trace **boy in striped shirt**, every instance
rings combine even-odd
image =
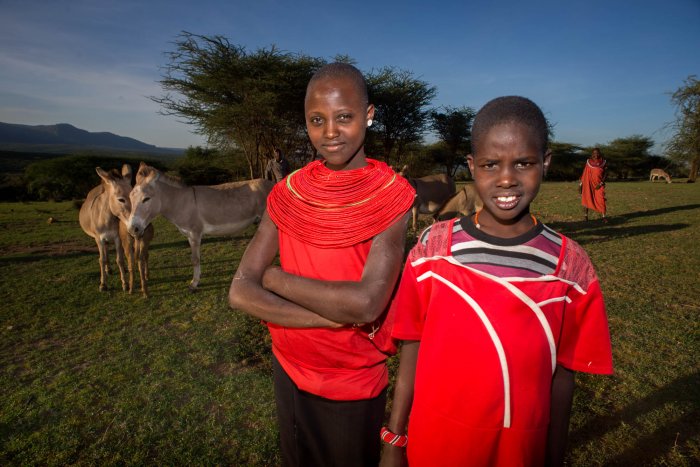
[[[586,253],[577,243],[543,225],[529,211],[551,160],[546,120],[538,106],[528,99],[515,95],[490,100],[476,115],[472,130],[472,154],[468,156],[469,167],[484,205],[475,215],[434,224],[426,230],[410,253],[392,306],[396,317],[392,335],[403,342],[390,420],[380,436],[386,441],[381,465],[399,465],[406,449],[409,465],[561,465],[563,461],[576,371],[605,374],[612,373],[611,346],[604,303],[598,278]]]

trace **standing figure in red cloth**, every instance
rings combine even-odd
[[[393,318],[386,311],[402,266],[408,213],[416,197],[413,188],[384,163],[365,157],[364,136],[374,117],[374,106],[369,103],[364,76],[351,64],[333,63],[320,68],[308,83],[305,100],[305,117],[309,139],[323,159],[312,162],[277,183],[268,198],[268,208],[236,271],[229,292],[230,305],[266,322],[272,338],[273,368],[282,460],[284,466],[350,466],[377,465],[380,453],[379,431],[383,421],[388,381],[387,356],[396,351],[389,333]],[[272,264],[279,251],[281,268]]]
[[[607,222],[606,213],[605,181],[606,177],[606,163],[601,154],[599,148],[595,147],[592,151],[591,157],[587,161],[579,184],[582,198],[582,204],[586,221],[589,217],[588,210],[591,209],[598,212],[602,215],[603,222]]]
[[[467,158],[476,190],[483,202],[483,209],[468,217],[436,223],[424,231],[410,253],[391,310],[396,313],[392,335],[403,342],[389,425],[380,431],[385,444],[381,466],[398,465],[407,457],[409,466],[538,466],[563,464],[576,371],[607,374],[612,372],[611,346],[604,303],[599,282],[588,255],[579,244],[544,225],[529,212],[550,162],[547,124],[541,109],[527,98],[506,95],[488,102],[476,115],[472,129],[472,153]]]

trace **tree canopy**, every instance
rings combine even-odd
[[[436,88],[421,80],[414,77],[411,72],[393,67],[386,67],[379,70],[366,73],[370,102],[374,104],[376,110],[375,117],[375,124],[370,130],[370,139],[375,135],[377,140],[374,146],[378,146],[385,161],[392,161],[398,165],[402,163],[403,152],[407,145],[421,141],[428,124],[429,106],[436,93]]]
[[[667,153],[674,160],[689,165],[689,181],[695,181],[700,164],[700,82],[695,75],[691,75],[684,81],[684,85],[674,92],[670,98],[676,109],[676,121],[671,124],[674,134],[667,145]]]
[[[466,157],[471,151],[471,128],[476,112],[473,108],[464,106],[458,108],[446,106],[441,109],[436,109],[430,112],[431,128],[435,132],[446,147],[447,151],[436,151],[434,154],[438,163],[445,166],[446,172],[449,176],[454,177],[456,172],[460,166],[466,166],[467,161]]]
[[[195,131],[207,137],[209,143],[217,149],[217,160],[212,162],[233,177],[240,176],[242,166],[246,166],[250,178],[261,176],[268,156],[274,148],[279,148],[297,168],[316,156],[307,136],[303,109],[306,86],[313,73],[326,63],[324,59],[281,51],[274,46],[250,52],[220,36],[204,36],[183,32],[175,42],[175,50],[166,54],[168,58],[160,81],[164,94],[150,98],[161,105],[161,113],[176,116],[195,127]],[[370,101],[376,108],[374,123],[367,133],[366,145],[368,154],[399,167],[406,163],[427,173],[442,165],[450,176],[454,176],[466,163],[466,156],[471,150],[471,126],[476,112],[469,106],[430,108],[437,89],[406,70],[388,66],[365,73]],[[675,157],[693,161],[696,171],[698,160],[700,83],[692,76],[672,97],[678,108],[677,134],[668,151]],[[601,147],[605,157],[611,161],[611,176],[622,178],[639,177],[649,164],[652,139],[639,135],[617,139]],[[577,173],[588,149],[574,144],[552,142],[554,164],[549,171],[552,179],[572,179]],[[192,154],[178,168],[182,175],[197,181],[210,179],[216,174],[204,166],[212,155],[205,151],[200,154]],[[430,131],[438,138],[436,143],[425,147],[423,139]],[[353,62],[349,56],[335,56],[334,61]],[[549,133],[552,138],[554,125],[548,120]],[[232,163],[224,164],[221,158],[231,158]]]
[[[600,149],[604,158],[608,160],[608,176],[624,179],[630,178],[636,173],[648,171],[647,162],[650,156],[649,151],[653,146],[654,142],[651,138],[640,135],[634,135],[626,138],[618,138],[605,145],[599,145]],[[588,148],[588,154],[592,148]]]
[[[175,51],[167,53],[168,61],[160,81],[164,94],[150,98],[161,105],[161,114],[177,116],[194,125],[197,132],[207,137],[210,144],[222,150],[239,149],[246,159],[251,177],[259,176],[264,168],[266,156],[276,147],[297,161],[299,154],[306,155],[305,163],[316,155],[306,136],[303,108],[306,86],[313,73],[327,62],[323,59],[283,52],[273,46],[249,52],[244,47],[232,44],[222,36],[204,36],[183,32],[175,43]],[[400,159],[404,148],[409,144],[420,141],[426,129],[428,106],[436,92],[435,88],[414,77],[410,71],[386,67],[374,72],[365,73],[370,99],[376,108],[375,124],[368,133],[368,145],[388,162],[394,157]],[[338,55],[334,60],[352,63],[352,58]]]
[[[306,145],[303,105],[306,86],[314,71],[324,64],[323,60],[299,54],[284,53],[274,47],[248,52],[243,47],[232,44],[222,36],[207,37],[184,32],[176,42],[176,50],[167,54],[169,59],[160,82],[165,92],[162,96],[150,98],[160,104],[164,114],[177,116],[194,125],[198,133],[205,135],[210,143],[222,149],[239,148],[245,156],[252,178],[261,174],[266,155],[276,146],[285,152],[294,151]]]

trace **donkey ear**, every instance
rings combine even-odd
[[[141,162],[139,166],[139,168],[136,175],[136,183],[138,184],[143,182],[147,179],[149,179],[149,176],[153,174],[153,169],[143,162]]]
[[[96,172],[101,179],[106,182],[110,182],[112,179],[111,175],[100,167],[96,167]]]
[[[124,164],[122,168],[122,169],[121,173],[124,178],[131,177],[132,173],[132,169],[130,165],[128,164]]]

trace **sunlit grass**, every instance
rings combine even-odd
[[[231,278],[254,228],[234,237],[207,239],[202,247],[202,280],[199,292],[192,294],[186,289],[192,273],[186,240],[172,225],[158,218],[151,253],[150,299],[122,293],[113,260],[108,292],[100,293],[96,246],[79,228],[76,207],[67,203],[0,203],[0,391],[0,465],[127,464],[179,465],[183,464],[274,465],[279,463],[267,332],[260,323],[228,308],[226,296]],[[700,184],[608,183],[610,223],[583,220],[575,183],[545,183],[532,209],[538,218],[581,243],[595,263],[607,302],[616,371],[612,377],[578,375],[568,459],[569,465],[696,465],[700,460],[700,383],[698,375],[698,329],[700,262]]]

